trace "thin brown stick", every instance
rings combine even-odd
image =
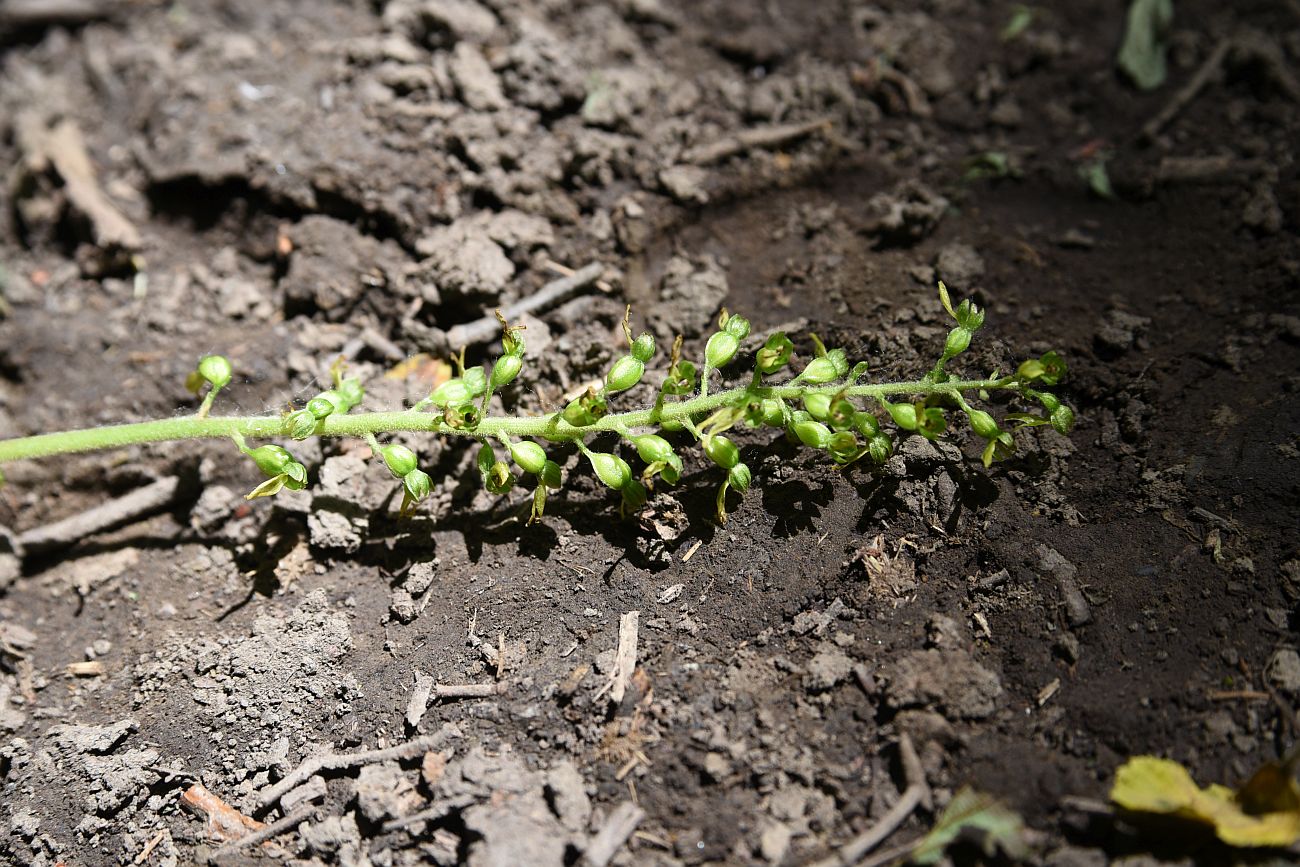
[[[501,315],[510,322],[526,314],[533,314],[560,303],[579,291],[596,283],[605,268],[599,263],[592,263],[570,274],[550,282],[531,295],[501,310]],[[443,354],[463,347],[487,343],[500,334],[501,324],[494,314],[444,330],[436,328],[417,328],[419,323],[407,323],[407,327],[427,351]]]
[[[734,133],[714,142],[695,147],[685,152],[682,157],[684,162],[699,165],[708,165],[753,149],[773,148],[803,137],[829,126],[832,121],[828,118],[820,118],[808,122],[767,126],[744,130]]]
[[[428,735],[422,736],[392,747],[346,754],[324,753],[307,758],[293,771],[278,782],[263,789],[258,798],[259,807],[265,808],[277,802],[285,794],[321,771],[346,769],[363,765],[393,760],[410,759],[441,747],[448,737],[444,730]]]
[[[874,826],[843,845],[831,856],[817,863],[814,867],[842,867],[857,864],[873,849],[890,836],[911,814],[918,806],[930,800],[930,792],[921,764],[910,739],[906,734],[901,734],[899,744],[900,755],[907,785],[900,798]]]
[[[1192,77],[1157,114],[1144,125],[1141,132],[1141,138],[1149,142],[1155,139],[1159,132],[1193,101],[1220,71],[1234,44],[1234,38],[1224,38],[1218,42],[1207,59],[1197,70]]]
[[[224,857],[237,853],[242,850],[265,842],[318,815],[319,807],[307,806],[260,829],[221,846],[209,855],[209,863],[213,863]]]
[[[432,697],[437,699],[460,698],[484,698],[504,694],[508,688],[508,683],[504,682],[486,684],[470,684],[448,685],[438,684],[433,687]]]

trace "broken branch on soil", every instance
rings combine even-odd
[[[501,310],[499,314],[507,320],[514,321],[525,315],[533,315],[543,310],[561,303],[577,292],[597,283],[605,267],[599,263],[592,263],[580,269],[546,284],[533,294]],[[495,313],[467,323],[460,324],[446,330],[431,327],[418,336],[429,352],[445,353],[464,347],[486,343],[499,336],[501,329],[500,321]]]
[[[906,787],[899,799],[874,826],[839,848],[835,854],[817,863],[815,867],[843,867],[859,863],[868,853],[891,835],[911,814],[916,808],[929,800],[930,792],[921,763],[909,736],[904,733],[900,735],[899,744],[900,759],[903,766]]]
[[[93,228],[95,243],[102,248],[118,248],[129,251],[138,251],[142,243],[138,230],[102,192],[80,131],[75,122],[67,118],[51,125],[37,112],[28,112],[18,117],[17,136],[25,157],[24,168],[33,174],[40,174],[50,168],[62,179],[68,203],[89,220]]]
[[[240,838],[225,844],[211,853],[208,859],[209,863],[214,863],[225,857],[235,854],[247,848],[264,843],[314,817],[318,814],[319,808],[312,806],[303,808]]]
[[[262,790],[258,797],[259,808],[264,809],[277,802],[285,794],[321,771],[334,771],[387,761],[410,759],[441,747],[448,737],[444,730],[428,735],[422,736],[392,747],[344,754],[330,753],[319,754],[306,759],[294,770],[278,782]]]
[[[631,801],[625,801],[613,810],[600,829],[591,839],[584,853],[584,860],[591,867],[605,867],[636,829],[647,813]]]
[[[31,529],[18,536],[19,556],[71,544],[102,530],[140,518],[172,503],[181,487],[179,476],[169,476],[137,489],[125,495],[49,525]]]
[[[1188,81],[1173,97],[1164,108],[1144,125],[1141,132],[1142,140],[1150,142],[1222,72],[1224,66],[1234,54],[1261,64],[1268,75],[1292,101],[1300,101],[1300,81],[1293,75],[1276,43],[1261,34],[1240,34],[1219,40],[1209,56]]]
[[[697,165],[707,165],[721,161],[729,157],[755,149],[775,148],[831,126],[832,121],[828,118],[820,118],[808,122],[767,126],[750,129],[731,134],[717,141],[692,148],[683,154],[683,161]]]
[[[620,617],[619,634],[615,663],[610,679],[596,695],[597,699],[608,690],[611,704],[618,705],[622,703],[629,682],[636,667],[638,634],[639,628],[639,611],[630,611]]]

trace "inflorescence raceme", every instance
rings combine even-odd
[[[985,467],[1014,454],[1014,428],[1048,425],[1065,434],[1074,425],[1074,412],[1048,390],[1062,379],[1066,365],[1054,351],[1023,363],[1012,373],[980,379],[955,379],[946,369],[983,325],[985,313],[968,300],[954,307],[944,284],[938,284],[941,303],[955,322],[935,366],[919,381],[862,384],[867,362],[851,365],[843,349],[827,349],[814,334],[815,356],[791,379],[773,382],[792,365],[793,344],[784,333],[773,333],[755,353],[753,372],[747,384],[710,394],[710,374],[733,363],[751,327],[746,319],[722,312],[717,331],[708,338],[701,368],[683,358],[681,337],[672,345],[666,374],[651,407],[611,413],[610,399],[640,383],[657,348],[650,333],[633,336],[628,314],[622,323],[629,349],[609,369],[600,388],[590,387],[557,412],[535,417],[486,415],[493,394],[516,379],[524,363],[523,327],[502,319],[502,353],[491,366],[465,367],[463,354],[456,360],[459,373],[405,412],[351,413],[365,397],[361,382],[334,365],[332,386],[286,416],[210,417],[213,400],[232,379],[231,362],[216,355],[203,357],[186,383],[196,394],[207,389],[198,412],[187,417],[48,434],[0,441],[0,463],[139,443],[200,438],[229,438],[267,477],[247,497],[271,497],[283,489],[300,490],[308,484],[308,469],[285,447],[274,444],[249,447],[249,438],[362,437],[402,487],[401,515],[411,515],[434,485],[409,446],[380,443],[378,435],[417,430],[478,441],[476,463],[485,489],[505,495],[526,476],[533,485],[530,523],[543,515],[548,493],[561,487],[563,474],[542,443],[576,445],[601,483],[620,494],[624,513],[643,507],[655,483],[676,484],[683,474],[683,460],[672,440],[692,439],[723,474],[717,494],[717,518],[725,523],[728,492],[745,493],[752,476],[728,432],[739,426],[780,428],[791,440],[825,453],[835,464],[846,467],[865,460],[881,465],[893,454],[897,432],[934,439],[945,433],[950,415],[964,414],[973,432],[985,442],[982,458]],[[1007,391],[1033,410],[1007,413],[1003,423],[969,403],[994,391]],[[630,446],[643,465],[638,473],[618,451],[594,451],[587,441],[605,431],[615,433]]]

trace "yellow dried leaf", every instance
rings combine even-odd
[[[384,378],[401,380],[411,378],[427,382],[431,390],[450,379],[452,375],[452,366],[442,359],[434,358],[425,353],[418,353],[396,364],[384,374]]]
[[[1112,801],[1127,810],[1176,816],[1212,826],[1221,841],[1236,847],[1284,847],[1300,841],[1300,789],[1289,775],[1282,779],[1276,766],[1266,766],[1238,792],[1217,783],[1204,789],[1198,787],[1187,770],[1177,762],[1150,756],[1139,756],[1131,759],[1118,770],[1111,794]]]

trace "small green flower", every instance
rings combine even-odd
[[[848,431],[840,431],[831,435],[826,447],[827,452],[836,463],[844,465],[854,462],[866,453],[862,448],[856,435]]]
[[[793,351],[793,343],[783,332],[776,332],[770,336],[756,354],[756,369],[763,375],[770,375],[778,371],[788,363]]]
[[[932,440],[937,438],[946,430],[947,422],[942,409],[935,407],[918,407],[917,426],[916,431],[926,438]]]
[[[554,489],[559,489],[562,485],[562,478],[561,469],[557,463],[551,460],[547,460],[538,476],[541,483],[538,487],[544,487]]]
[[[343,411],[346,412],[359,405],[364,398],[364,390],[359,379],[354,377],[341,379],[334,389],[343,401]]]
[[[417,505],[429,495],[432,487],[430,476],[418,469],[413,469],[402,477],[403,501],[399,509],[399,516],[408,517],[413,513]]]
[[[691,361],[679,361],[671,366],[662,387],[663,393],[671,395],[685,395],[693,393],[696,387],[697,379],[697,368]]]
[[[813,359],[794,381],[802,381],[817,385],[829,383],[842,378],[848,373],[849,367],[846,354],[843,349],[835,349],[822,356]]]
[[[561,415],[564,421],[576,427],[583,427],[593,424],[605,415],[608,410],[605,398],[589,388],[586,393],[570,402]]]
[[[982,455],[983,464],[987,469],[996,461],[1004,460],[1014,455],[1015,443],[1012,434],[1008,432],[1002,432],[996,437],[988,440]]]
[[[892,437],[885,433],[881,432],[870,437],[868,441],[868,453],[874,462],[881,465],[887,462],[894,452],[894,442]]]
[[[648,493],[646,487],[640,482],[635,479],[629,479],[621,491],[623,500],[622,507],[625,514],[630,511],[636,511],[642,508],[648,500]]]

